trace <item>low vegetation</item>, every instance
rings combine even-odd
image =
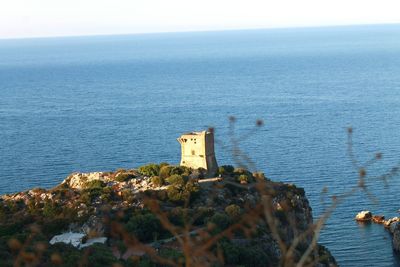
[[[199,266],[269,266],[284,265],[279,241],[289,246],[294,239],[293,231],[304,232],[306,238],[295,247],[290,262],[299,261],[299,248],[311,240],[312,234],[306,232],[312,219],[310,208],[304,194],[304,190],[293,185],[271,182],[261,173],[254,173],[242,168],[235,168],[229,165],[221,166],[218,170],[219,181],[201,182],[206,170],[193,170],[185,167],[153,163],[141,167],[136,170],[119,170],[110,173],[82,174],[71,175],[64,183],[50,190],[36,189],[0,198],[0,266],[180,266],[184,265]],[[108,238],[105,244],[96,244],[80,249],[69,244],[57,243],[50,246],[49,241],[54,236],[69,231],[86,233],[83,242],[99,236]],[[327,250],[317,246],[317,254],[312,254],[307,262],[335,262]],[[271,210],[274,224],[278,227],[278,238],[265,214],[265,210]],[[291,228],[291,217],[296,221],[295,229]]]

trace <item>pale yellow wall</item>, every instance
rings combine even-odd
[[[184,135],[180,138],[188,140],[184,142],[182,147],[183,149],[183,154],[181,155],[189,156],[193,156],[192,151],[197,156],[201,155],[205,155],[205,142],[204,135]]]
[[[201,132],[197,132],[183,135],[178,139],[181,145],[181,152],[182,156],[180,165],[190,167],[196,169],[200,167],[206,169],[211,172],[215,172],[218,167],[215,157],[214,148],[214,143],[213,134],[205,131]]]

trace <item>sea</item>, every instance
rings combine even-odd
[[[52,188],[73,172],[111,171],[120,168],[135,168],[149,162],[179,164],[180,148],[176,138],[185,132],[198,131],[214,127],[218,165],[246,163],[254,170],[261,170],[272,180],[293,183],[304,188],[313,210],[315,220],[328,209],[332,199],[356,188],[354,193],[341,199],[322,230],[319,242],[328,248],[341,266],[400,266],[399,256],[393,252],[390,234],[380,225],[355,223],[354,216],[363,209],[389,217],[400,216],[400,175],[387,175],[400,165],[400,25],[380,25],[174,33],[0,40],[0,194],[11,193],[37,187]],[[366,169],[365,188],[357,187],[360,167]],[[241,150],[240,159],[231,152],[237,142]],[[263,126],[256,126],[257,120],[263,120]],[[382,159],[376,159],[376,153],[382,153]]]

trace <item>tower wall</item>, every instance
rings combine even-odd
[[[218,168],[217,162],[215,157],[214,144],[214,137],[212,132],[202,131],[204,132],[195,132],[184,134],[179,138],[177,139],[181,145],[181,161],[179,165],[189,167],[194,169],[201,168],[206,169],[209,175],[214,175]]]

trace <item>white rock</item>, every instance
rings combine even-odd
[[[79,247],[82,241],[82,239],[85,235],[81,233],[77,233],[69,232],[67,233],[66,233],[54,236],[49,242],[50,244],[61,243],[70,244],[74,246],[75,247]]]
[[[99,243],[104,244],[107,240],[107,238],[105,237],[98,237],[96,238],[89,239],[86,241],[87,242],[82,244],[78,247],[80,248],[84,248],[92,245],[96,243]]]
[[[104,244],[107,240],[107,238],[105,237],[100,237],[92,238],[87,240],[86,243],[82,243],[82,239],[86,235],[81,233],[67,232],[69,233],[65,233],[58,235],[54,236],[49,242],[50,244],[61,243],[70,244],[79,249],[87,247],[92,245],[96,243],[100,243]]]
[[[358,213],[355,218],[358,221],[367,221],[371,220],[372,216],[372,213],[369,211],[362,211]]]
[[[75,173],[73,174],[63,181],[63,184],[67,184],[69,187],[77,189],[82,189],[84,183],[96,180],[100,180],[105,182],[109,181],[109,177],[107,176],[102,172],[93,172],[91,173]]]

